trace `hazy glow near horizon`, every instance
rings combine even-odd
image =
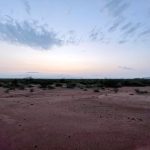
[[[0,1],[0,19],[1,17],[0,26],[0,77],[25,77],[30,76],[34,77],[59,78],[67,77],[76,78],[121,78],[150,77],[150,41],[150,20],[149,22],[150,13],[149,0],[142,1],[138,0],[133,0],[132,2],[129,0],[82,0],[73,1],[65,0],[58,0],[54,1],[50,0],[46,0],[42,1],[36,0],[31,1],[27,0],[15,0],[12,4],[10,0]]]

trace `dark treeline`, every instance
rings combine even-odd
[[[23,89],[26,87],[32,87],[33,85],[37,85],[42,88],[52,88],[52,85],[56,87],[61,87],[64,85],[66,85],[67,88],[82,87],[88,88],[97,87],[102,87],[100,88],[106,87],[110,87],[117,88],[125,86],[134,86],[139,87],[146,86],[150,86],[150,79],[40,79],[26,78],[24,79],[0,79],[0,87],[9,88],[16,88]]]

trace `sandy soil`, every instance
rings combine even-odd
[[[52,90],[41,90],[35,88],[33,94],[28,89],[23,91],[19,90],[13,91],[9,93],[5,93],[3,88],[0,89],[0,150],[32,150],[36,149],[41,150],[150,150],[150,94],[145,94],[139,95],[134,92],[134,87],[130,88],[124,87],[125,88],[120,88],[118,93],[114,93],[113,89],[109,89],[96,93],[92,90],[84,91],[80,89],[67,89],[59,88]],[[143,88],[144,89],[150,92],[150,87]]]

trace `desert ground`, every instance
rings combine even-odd
[[[92,89],[85,90],[77,88],[73,89],[62,88],[58,88],[51,90],[44,90],[34,87],[32,93],[29,88],[24,90],[13,90],[7,93],[4,88],[0,88],[0,150],[35,150],[33,149],[42,150],[150,150],[150,92],[150,87],[125,87],[119,88],[119,91],[115,92],[112,88],[108,88],[95,93]],[[137,88],[141,90],[147,90],[149,93],[141,94],[134,92]]]

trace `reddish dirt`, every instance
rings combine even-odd
[[[111,89],[107,89],[98,93],[93,92],[93,90],[84,91],[80,89],[67,89],[59,88],[52,90],[42,90],[35,88],[32,94],[29,89],[22,91],[18,90],[5,93],[3,88],[0,89],[0,150],[66,150],[150,150],[150,94],[144,94],[140,95],[135,93],[135,87],[130,88],[124,87],[125,88],[120,88],[118,93],[116,93]],[[145,87],[144,90],[150,91],[150,87]]]

